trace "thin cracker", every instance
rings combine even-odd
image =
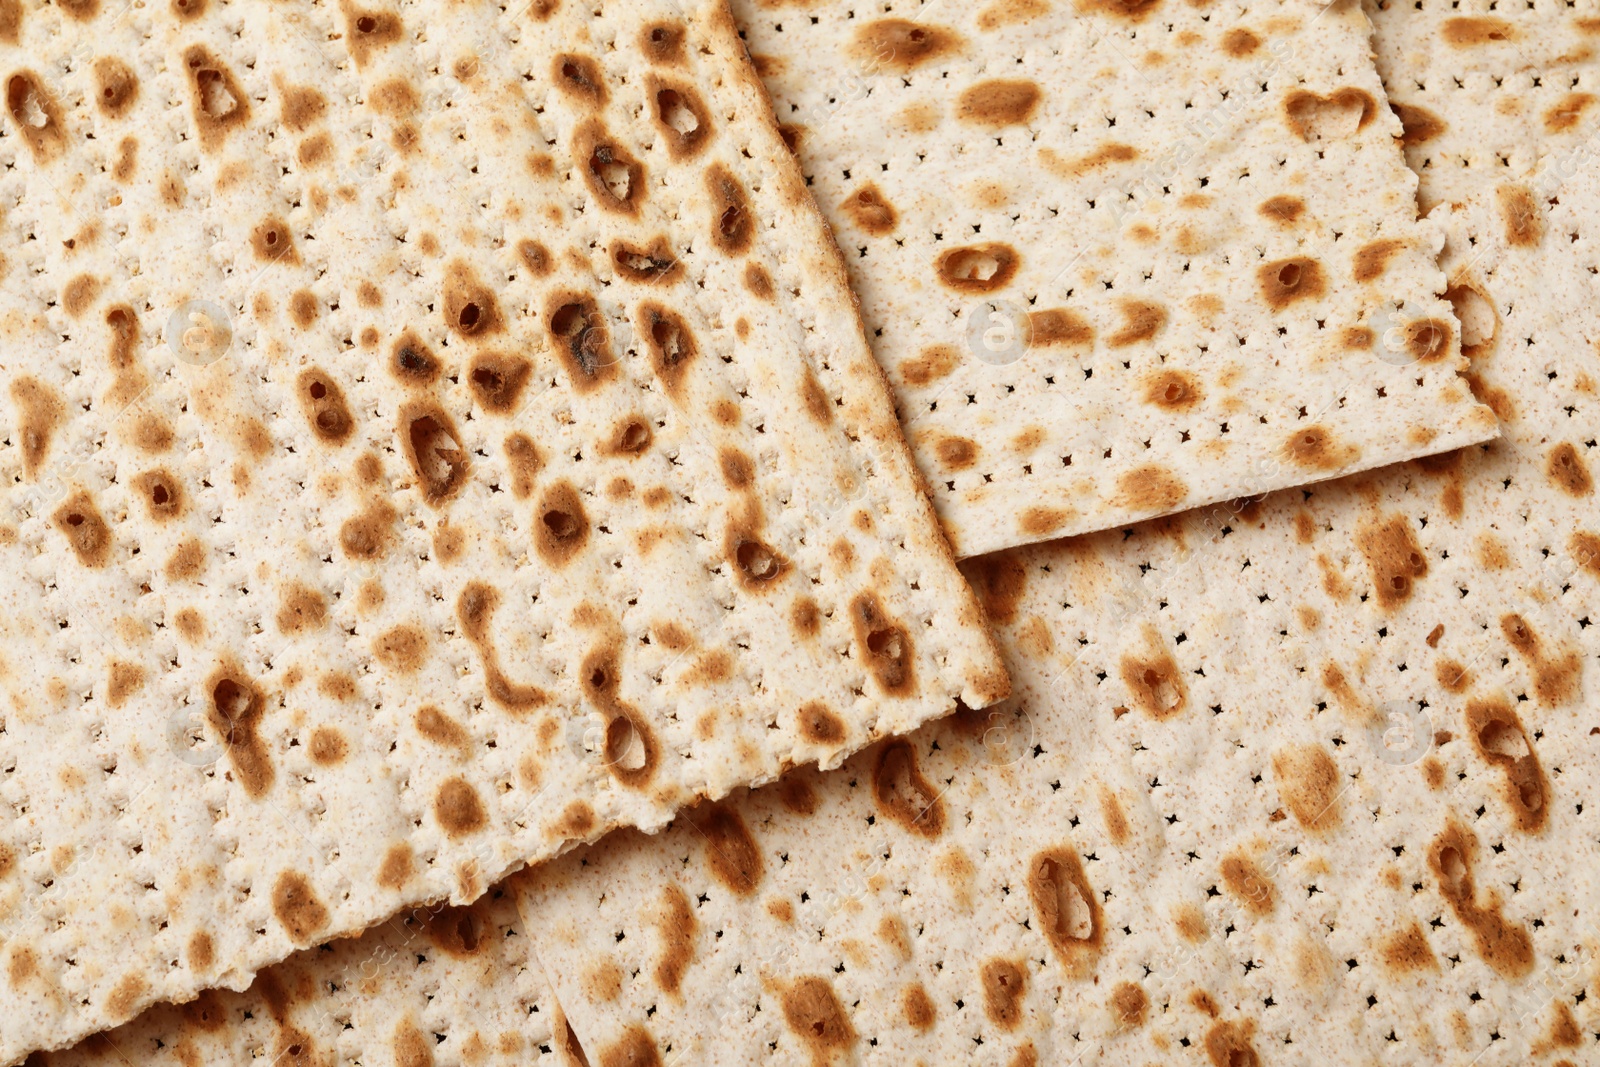
[[[967,4],[734,1],[734,12],[849,269],[875,351],[893,383],[902,421],[958,556],[1089,531],[1450,449],[1494,436],[1493,421],[1456,379],[1457,347],[1437,268],[1438,229],[1413,217],[1414,178],[1394,144],[1401,127],[1387,109],[1370,54],[1369,25],[1358,5],[1291,2],[1243,5],[1002,0]]]
[[[126,1020],[147,1003],[246,985],[259,967],[426,899],[471,900],[508,870],[617,825],[660,826],[679,805],[809,760],[832,764],[871,740],[1003,695],[1007,679],[923,495],[837,259],[724,12],[715,5],[370,5],[28,6],[4,55],[5,417],[4,603],[0,951],[0,1064]],[[670,82],[712,130],[679,160],[653,115]],[[611,363],[583,315],[590,304],[609,332]],[[679,48],[658,49],[650,17]]]
[[[652,841],[615,837],[534,871],[520,903],[561,1001],[592,1058],[644,1036],[665,1062],[990,1062],[1002,1064],[1195,1062],[1580,1063],[1600,1021],[1590,989],[1598,949],[1593,709],[1600,698],[1600,528],[1593,509],[1600,398],[1593,277],[1600,264],[1600,181],[1587,170],[1539,210],[1541,240],[1530,246],[1507,231],[1493,190],[1446,217],[1445,271],[1483,301],[1472,358],[1481,386],[1509,402],[1502,440],[1334,483],[968,562],[1011,662],[1018,696],[992,713],[963,714],[857,756],[832,775],[798,774],[729,806],[750,843],[731,848],[694,813]],[[603,1004],[572,977],[602,958],[633,978]],[[693,922],[664,923],[665,897],[690,900]]]

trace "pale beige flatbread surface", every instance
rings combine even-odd
[[[509,895],[497,886],[470,906],[429,905],[390,918],[362,936],[303,951],[259,973],[245,992],[208,991],[184,1006],[154,1006],[134,1020],[63,1051],[41,1054],[34,1061],[44,1067],[123,1067],[129,1063],[154,1067],[241,1064],[260,1060],[296,1067],[357,1063],[367,1067],[498,1067],[519,1064],[577,1067],[566,1055],[566,1028]]]
[[[1508,226],[1493,189],[1470,207],[1441,211],[1449,238],[1443,258],[1471,324],[1473,370],[1502,401],[1505,435],[1495,443],[1303,490],[968,562],[1001,632],[1019,692],[1004,713],[962,715],[858,756],[832,775],[798,774],[711,815],[686,813],[659,838],[618,835],[533,872],[521,905],[557,994],[593,1060],[645,1048],[661,1062],[895,1064],[1580,1064],[1594,1062],[1600,998],[1600,843],[1594,763],[1600,738],[1600,534],[1594,491],[1600,421],[1600,183],[1592,169],[1572,178],[1532,221]],[[627,976],[616,996],[585,977],[612,966]]]
[[[1286,0],[1197,4],[1168,0],[1003,0],[876,3],[733,1],[733,9],[788,136],[843,252],[875,352],[893,383],[900,416],[958,556],[1092,530],[1458,447],[1493,436],[1493,420],[1456,379],[1457,346],[1437,267],[1438,229],[1415,218],[1415,182],[1394,142],[1402,127],[1385,106],[1361,7]]]
[[[1592,1],[1537,0],[1511,5],[1478,1],[1368,2],[1375,27],[1376,60],[1391,106],[1403,122],[1406,158],[1420,178],[1419,203],[1425,213],[1439,203],[1459,200],[1501,180],[1518,179],[1551,196],[1562,181],[1600,157],[1600,5]]]
[[[871,740],[1004,695],[1006,676],[926,501],[831,244],[724,12],[717,4],[258,3],[0,5],[0,217],[4,513],[0,543],[0,1064],[126,1020],[147,1003],[247,985],[257,968],[424,900],[470,901],[508,870],[617,825],[660,826],[679,805],[808,761],[832,765]]]

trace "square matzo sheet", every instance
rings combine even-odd
[[[781,122],[841,246],[876,355],[892,381],[901,419],[959,557],[1096,529],[1446,450],[1492,437],[1495,422],[1458,381],[1458,345],[1437,266],[1438,228],[1415,218],[1415,181],[1395,143],[1402,126],[1387,107],[1371,55],[1370,25],[1358,4],[1281,0],[1193,4],[1170,0],[879,0],[733,0],[732,7]]]
[[[957,716],[862,753],[828,775],[802,771],[732,802],[690,810],[655,839],[625,832],[529,872],[521,909],[557,996],[592,1062],[1112,1064],[1582,1064],[1594,1060],[1600,944],[1600,791],[1593,770],[1600,741],[1600,523],[1594,491],[1600,423],[1600,178],[1587,169],[1529,218],[1505,214],[1496,189],[1441,217],[1449,236],[1441,265],[1476,305],[1474,369],[1509,405],[1500,441],[1320,485],[965,563],[999,628],[1018,693],[1000,708]],[[590,976],[622,973],[617,989]]]
[[[0,1064],[120,1022],[149,1002],[244,986],[259,967],[425,900],[470,901],[507,871],[617,825],[660,826],[679,805],[812,761],[832,766],[869,741],[1007,694],[1006,674],[923,493],[833,248],[725,12],[717,3],[296,5],[289,3],[0,4],[0,215],[4,516],[0,526]]]

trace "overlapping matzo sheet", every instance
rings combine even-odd
[[[313,5],[203,2],[122,4],[0,5],[3,300],[0,718],[0,1064],[126,1020],[147,1003],[246,985],[258,967],[427,899],[471,900],[509,869],[620,824],[659,826],[678,805],[810,760],[830,765],[871,740],[1006,693],[1004,670],[926,502],[832,247],[724,11],[714,3]]]
[[[800,773],[724,808],[686,813],[660,838],[618,835],[533,872],[521,907],[565,1011],[593,1061],[730,1063],[1259,1064],[1579,1064],[1593,1061],[1600,989],[1596,745],[1600,743],[1600,519],[1593,504],[1600,408],[1596,267],[1600,267],[1600,179],[1587,170],[1530,221],[1504,218],[1495,194],[1449,216],[1445,256],[1484,386],[1503,398],[1501,441],[1332,483],[967,562],[1006,647],[1018,693],[1001,711],[960,715],[859,755],[831,775]],[[587,977],[614,968],[625,976],[617,992]]]
[[[981,0],[977,3],[732,0],[737,19],[816,197],[836,232],[877,355],[893,383],[901,419],[958,556],[1083,532],[1445,450],[1492,437],[1494,422],[1456,380],[1457,345],[1436,263],[1438,231],[1415,217],[1415,182],[1394,142],[1402,127],[1387,109],[1371,57],[1370,25],[1358,6],[1289,0],[1201,5],[1168,0]]]
[[[168,1067],[245,1063],[258,1060],[295,1067],[356,1063],[371,1067],[544,1064],[548,1067],[578,1067],[570,1056],[567,1031],[509,895],[497,886],[468,907],[428,906],[393,917],[361,936],[302,951],[258,974],[244,993],[209,991],[181,1007],[158,1005],[114,1030],[92,1036],[71,1049],[36,1056],[41,1067]]]
[[[1439,203],[1460,200],[1503,180],[1523,181],[1535,192],[1549,195],[1580,168],[1593,165],[1600,152],[1600,64],[1600,4],[1537,0],[1511,5],[1485,2],[1457,3],[1446,0],[1384,0],[1367,4],[1375,25],[1376,60],[1390,103],[1404,125],[1405,156],[1420,178],[1419,205],[1425,213]]]

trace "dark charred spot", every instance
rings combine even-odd
[[[1275,910],[1276,892],[1270,878],[1253,858],[1242,851],[1236,851],[1222,858],[1220,869],[1224,887],[1246,910],[1257,916],[1267,916]]]
[[[395,540],[394,526],[398,516],[396,509],[385,498],[378,498],[342,523],[339,532],[339,543],[344,554],[352,559],[370,562],[381,560],[387,555]]]
[[[1406,247],[1406,241],[1395,238],[1386,238],[1369,242],[1358,249],[1354,257],[1352,274],[1355,280],[1363,283],[1375,280],[1384,274],[1391,259],[1400,251]]]
[[[647,25],[640,32],[639,40],[640,48],[651,62],[670,65],[682,64],[684,57],[685,30],[681,24],[664,21],[659,21]]]
[[[473,787],[464,777],[456,776],[442,782],[435,794],[433,808],[435,819],[448,838],[456,839],[481,831],[488,823],[488,816],[482,801]]]
[[[251,241],[253,251],[257,259],[266,262],[280,261],[296,265],[300,261],[291,232],[281,218],[273,216],[265,219],[252,230]]]
[[[744,523],[731,523],[725,539],[725,550],[734,565],[734,575],[743,589],[752,592],[761,592],[775,587],[789,569],[790,563],[786,557],[764,541]]]
[[[816,1064],[834,1063],[834,1054],[848,1049],[856,1044],[858,1037],[842,1005],[828,980],[824,977],[806,976],[794,981],[782,994],[781,1005],[786,1025],[808,1047]]]
[[[678,314],[655,302],[644,302],[637,310],[654,371],[669,395],[680,402],[684,399],[683,388],[686,372],[697,355],[697,344],[685,321]]]
[[[1027,79],[991,79],[971,85],[959,95],[956,112],[960,119],[993,129],[1028,122],[1033,116],[1042,98],[1042,92],[1036,83]]]
[[[590,527],[580,495],[570,482],[563,480],[548,487],[543,494],[537,507],[535,527],[535,546],[541,559],[553,567],[562,567],[583,549],[587,541]]]
[[[1492,895],[1486,905],[1479,902],[1473,872],[1479,841],[1470,829],[1452,821],[1432,842],[1426,859],[1441,892],[1457,920],[1471,933],[1478,954],[1489,967],[1504,978],[1519,978],[1529,973],[1534,965],[1533,946],[1526,928],[1508,921],[1501,913],[1499,901]]]
[[[437,404],[411,404],[402,408],[399,423],[399,433],[402,449],[418,481],[424,498],[430,506],[438,507],[456,495],[466,483],[469,469],[468,457],[452,419]]]
[[[313,366],[303,371],[297,380],[297,394],[303,411],[313,431],[319,440],[329,444],[342,445],[352,436],[355,427],[353,418],[341,387],[328,374]]]
[[[1089,885],[1076,852],[1068,848],[1055,848],[1036,854],[1030,863],[1027,876],[1028,890],[1040,931],[1053,948],[1067,973],[1073,977],[1084,977],[1099,952],[1104,938],[1099,897]]]
[[[308,586],[298,583],[291,583],[283,590],[278,611],[275,618],[279,631],[291,637],[319,629],[327,622],[327,604],[322,594]]]
[[[857,28],[849,53],[869,73],[891,72],[904,73],[957,52],[962,46],[961,38],[949,29],[924,22],[898,18],[885,18],[866,23]]]
[[[608,98],[604,76],[598,63],[590,57],[572,53],[564,53],[553,57],[551,70],[554,82],[558,88],[570,97],[596,108],[604,105]]]
[[[604,754],[607,769],[618,782],[628,788],[641,789],[648,785],[656,771],[659,760],[659,750],[652,731],[633,710],[620,707],[614,711],[605,731]]]
[[[526,499],[532,493],[537,475],[543,467],[543,457],[533,440],[527,434],[515,433],[508,436],[503,443],[507,463],[512,479],[512,495],[519,500]]]
[[[133,491],[145,500],[148,513],[153,520],[163,523],[182,516],[185,509],[185,495],[180,482],[164,468],[140,473],[132,482]]]
[[[936,839],[942,834],[945,824],[945,811],[938,792],[921,774],[917,764],[916,754],[909,741],[898,739],[885,744],[880,751],[874,767],[872,788],[876,805],[883,814],[907,830],[929,839]]]
[[[471,267],[462,260],[455,260],[448,265],[445,272],[443,298],[444,319],[447,325],[464,337],[475,338],[486,336],[501,331],[504,325],[498,303],[491,290],[483,284]]]
[[[1003,287],[1014,277],[1020,264],[1020,256],[1010,245],[995,242],[950,249],[941,254],[935,262],[935,271],[942,283],[955,291],[965,293],[987,293]]]
[[[1261,45],[1261,39],[1253,32],[1247,28],[1237,27],[1228,31],[1223,35],[1221,43],[1223,51],[1228,55],[1236,58],[1246,56],[1258,51]]]
[[[714,163],[707,170],[705,180],[712,203],[713,220],[711,234],[714,245],[726,255],[741,255],[749,250],[754,237],[755,221],[747,195],[742,185],[734,175],[720,163]]]
[[[842,720],[821,701],[811,701],[800,708],[797,716],[800,737],[809,743],[818,745],[835,746],[842,744],[847,736],[847,730]]]
[[[774,289],[770,275],[762,266],[756,263],[748,263],[745,268],[744,283],[747,290],[761,300],[771,300],[774,294]]]
[[[609,325],[594,299],[588,295],[564,290],[552,296],[547,305],[547,325],[552,343],[566,368],[575,390],[582,394],[614,378],[617,373],[616,361],[611,348]]]
[[[364,67],[375,51],[398,42],[403,37],[403,27],[398,15],[392,12],[360,7],[348,0],[341,0],[340,6],[345,18],[346,26],[345,38],[346,46],[358,67]]]
[[[202,149],[211,152],[217,149],[231,131],[245,124],[250,114],[249,98],[230,71],[209,49],[202,45],[192,45],[183,53],[184,67],[189,77],[192,100],[192,113]]]
[[[211,674],[205,688],[208,697],[207,722],[216,738],[226,749],[233,775],[250,798],[260,798],[271,788],[276,776],[266,743],[258,736],[266,706],[265,695],[232,661],[226,661]]]
[[[1317,299],[1325,295],[1327,288],[1325,272],[1317,261],[1308,257],[1292,257],[1262,265],[1257,270],[1258,287],[1263,298],[1274,311],[1280,311],[1297,302]]]
[[[980,971],[986,1017],[1000,1030],[1009,1031],[1016,1029],[1022,1020],[1024,999],[1027,983],[1027,971],[1015,961],[1004,959],[992,959],[984,963]]]
[[[113,544],[111,532],[91,497],[84,490],[77,490],[56,508],[51,517],[51,524],[67,541],[79,563],[86,568],[96,569],[103,568],[110,562]]]
[[[1448,128],[1446,121],[1433,112],[1423,107],[1398,103],[1391,101],[1390,106],[1402,125],[1402,145],[1408,148],[1424,144],[1435,139],[1444,133]]]
[[[598,119],[591,119],[579,126],[574,134],[572,150],[574,159],[580,161],[588,187],[603,210],[625,215],[636,215],[645,196],[644,167],[610,136]]]
[[[440,362],[429,347],[414,332],[406,331],[395,343],[392,351],[390,364],[392,374],[407,385],[422,386],[431,384],[438,378],[442,370]]]
[[[1329,429],[1320,425],[1314,425],[1293,431],[1285,440],[1282,453],[1298,466],[1313,470],[1330,471],[1339,469],[1355,457],[1354,449],[1341,444]]]
[[[1149,377],[1145,383],[1144,396],[1145,402],[1166,410],[1177,411],[1190,410],[1200,402],[1202,394],[1199,382],[1188,372],[1169,367]]]
[[[744,897],[752,895],[762,880],[764,868],[761,854],[749,830],[737,811],[721,804],[711,804],[697,817],[695,823],[705,841],[704,859],[714,878],[735,895]]]
[[[1189,490],[1185,483],[1168,468],[1158,464],[1146,464],[1118,475],[1117,489],[1112,502],[1117,506],[1137,513],[1150,514],[1173,511],[1187,499]]]
[[[1382,609],[1391,610],[1405,603],[1412,595],[1414,582],[1428,573],[1428,563],[1409,521],[1404,515],[1396,514],[1369,522],[1357,532],[1356,545],[1366,559],[1372,574],[1374,598]]]
[[[665,140],[670,158],[679,161],[695,158],[710,142],[713,131],[711,114],[697,90],[686,82],[670,81],[652,76],[646,82],[653,105],[652,115],[656,128]]]
[[[1173,717],[1187,708],[1187,689],[1177,663],[1165,648],[1154,648],[1146,652],[1125,654],[1120,660],[1119,673],[1134,703],[1153,718],[1160,721]]]
[[[549,250],[543,243],[530,239],[524,239],[518,242],[517,249],[519,257],[533,277],[540,278],[547,276],[553,270],[554,260]]]
[[[1550,483],[1567,495],[1576,498],[1589,496],[1593,491],[1593,479],[1587,465],[1575,446],[1569,442],[1562,442],[1553,448],[1546,457],[1545,474]]]
[[[1548,821],[1549,783],[1521,721],[1508,702],[1498,699],[1468,701],[1465,713],[1467,732],[1480,756],[1505,775],[1503,793],[1519,830],[1525,833],[1539,833]]]
[[[1370,122],[1377,112],[1377,103],[1369,93],[1353,87],[1345,87],[1325,96],[1303,89],[1296,89],[1286,95],[1284,105],[1285,120],[1292,132],[1306,143],[1336,140],[1358,132]]]
[[[6,104],[10,116],[38,162],[44,163],[55,159],[64,147],[66,141],[60,106],[39,77],[30,71],[20,71],[11,75],[6,82]]]
[[[1463,48],[1505,43],[1516,40],[1518,35],[1510,22],[1503,18],[1491,16],[1464,16],[1446,19],[1441,29],[1441,37],[1448,45]]]
[[[328,103],[326,96],[317,88],[307,85],[281,85],[280,120],[291,132],[301,132],[322,121],[327,111]]]
[[[1275,196],[1259,204],[1258,213],[1279,225],[1292,225],[1301,217],[1305,210],[1305,203],[1301,198],[1290,196]]]
[[[682,888],[674,884],[668,884],[662,890],[663,912],[658,927],[662,942],[662,949],[653,970],[653,977],[658,987],[670,994],[679,994],[685,973],[694,956],[695,937],[698,931],[698,922],[688,898]]]
[[[850,612],[856,640],[857,653],[880,687],[891,696],[904,697],[915,693],[914,653],[910,636],[905,627],[886,614],[876,594],[867,591],[852,599]]]
[[[634,415],[620,421],[615,425],[609,438],[600,448],[604,454],[634,458],[644,455],[649,449],[653,440],[653,432],[648,422],[640,416]]]
[[[1034,347],[1081,346],[1093,343],[1094,329],[1087,319],[1078,311],[1068,308],[1048,308],[1029,312],[1027,320],[1027,343]]]
[[[882,236],[893,232],[898,222],[898,214],[893,206],[874,183],[868,182],[859,188],[842,202],[840,207],[854,222],[858,228],[869,235]]]
[[[125,304],[118,304],[106,311],[105,321],[111,333],[111,343],[108,355],[108,364],[119,374],[133,370],[136,365],[136,357],[140,334],[139,322],[133,308]]]
[[[293,871],[280,872],[274,883],[272,891],[272,903],[274,914],[295,943],[303,946],[310,943],[316,934],[328,926],[329,912],[316,895],[310,882],[303,874]]]
[[[0,0],[0,43],[16,46],[19,42],[24,9],[20,0]]]
[[[95,85],[95,102],[100,111],[109,118],[117,119],[123,117],[137,100],[139,88],[139,81],[132,68],[120,59],[108,56],[97,59],[93,66]]]
[[[611,249],[612,260],[619,274],[631,281],[647,284],[672,282],[681,277],[683,272],[681,263],[668,244],[665,237],[658,235],[646,245],[641,246],[622,240],[613,243]]]
[[[513,413],[532,374],[532,363],[523,357],[497,352],[485,352],[474,357],[468,368],[468,383],[479,404],[487,411],[493,414],[504,415]]]

